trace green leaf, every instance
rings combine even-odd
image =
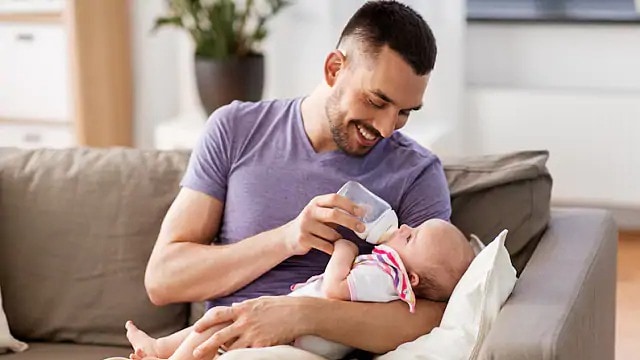
[[[259,28],[261,29],[256,29],[256,30],[253,35],[253,38],[255,42],[257,42],[261,41],[266,37],[267,33],[266,29],[264,28]]]
[[[182,22],[181,17],[177,16],[172,16],[174,17],[161,17],[157,19],[156,19],[153,29],[152,27],[152,32],[153,32],[157,31],[160,27],[171,25],[180,27],[182,26]]]

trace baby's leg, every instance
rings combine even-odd
[[[170,357],[191,332],[192,328],[190,327],[177,332],[165,337],[154,339],[138,328],[129,320],[124,327],[127,329],[127,337],[131,344],[137,357],[152,357],[166,359]]]
[[[211,328],[201,333],[198,333],[192,330],[169,359],[172,360],[194,360],[193,353],[196,347],[197,347],[208,339],[219,330],[231,324],[231,322],[227,322]]]

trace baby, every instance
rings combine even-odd
[[[410,311],[414,311],[416,297],[437,301],[447,301],[456,285],[472,261],[475,254],[466,238],[457,228],[448,222],[432,218],[414,229],[404,224],[397,230],[384,236],[381,244],[375,247],[371,254],[358,256],[358,247],[348,240],[338,240],[334,245],[334,251],[323,274],[312,277],[306,283],[294,285],[289,296],[309,296],[352,301],[383,302],[401,300],[407,303]],[[163,338],[154,339],[135,327],[130,320],[126,325],[127,336],[134,349],[130,359],[166,358],[178,360],[192,359],[193,350],[226,324],[208,330],[202,333],[197,333],[188,328]],[[292,345],[320,355],[328,359],[341,359],[352,349],[342,344],[331,342],[315,336],[304,336],[297,339]]]

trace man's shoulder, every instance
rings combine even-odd
[[[407,135],[399,131],[395,131],[392,136],[388,138],[388,145],[391,151],[388,154],[394,157],[394,158],[401,158],[403,163],[417,163],[428,164],[439,161],[438,157],[432,152]]]
[[[256,101],[255,102],[234,100],[230,103],[219,108],[213,112],[209,118],[211,120],[228,119],[231,121],[240,121],[243,119],[247,120],[265,117],[265,116],[295,110],[295,104],[301,99],[297,98],[291,98],[289,99],[276,99]]]
[[[264,100],[253,102],[236,100],[215,110],[208,119],[208,125],[209,129],[218,127],[222,128],[231,135],[246,135],[247,132],[253,131],[262,124],[266,123],[270,124],[287,117],[286,115],[296,110],[295,104],[299,99],[293,98],[291,99],[280,99]]]

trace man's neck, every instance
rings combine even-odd
[[[307,136],[312,146],[316,153],[331,151],[338,149],[331,134],[330,128],[325,109],[326,102],[329,95],[328,89],[320,85],[306,98],[303,101],[301,105],[301,112],[304,129]]]

